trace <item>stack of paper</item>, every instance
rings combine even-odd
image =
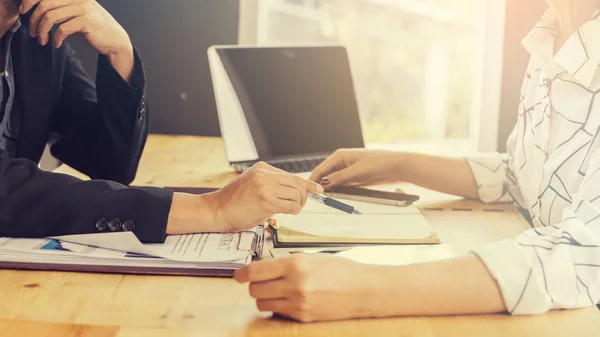
[[[168,274],[214,276],[230,276],[238,269],[250,263],[252,258],[262,253],[263,227],[258,227],[251,231],[239,233],[218,233],[169,236],[164,244],[142,244],[132,232],[88,234],[39,239],[0,238],[0,268],[56,270],[96,272],[108,272],[142,274]]]

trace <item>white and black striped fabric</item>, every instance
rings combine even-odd
[[[554,53],[555,37],[558,31],[558,18],[550,9],[522,43],[532,56],[523,85],[517,124],[507,143],[508,153],[478,155],[467,158],[478,183],[480,199],[486,202],[512,201],[529,211],[533,223],[532,228],[513,239],[503,241],[475,250],[499,284],[510,314],[540,314],[552,309],[576,308],[596,305],[600,299],[600,98],[600,20],[598,11],[573,34],[558,52]]]

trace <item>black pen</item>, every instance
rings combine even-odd
[[[325,195],[315,194],[309,193],[309,197],[314,200],[327,206],[331,207],[349,214],[353,214],[360,215],[360,211],[350,205],[344,203],[335,199],[329,197]]]

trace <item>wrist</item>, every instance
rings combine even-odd
[[[207,232],[216,232],[221,231],[216,222],[217,212],[211,194],[199,195],[194,195],[182,193],[174,193],[171,208],[168,219],[167,228],[167,234],[172,235]]]
[[[105,54],[111,63],[118,63],[128,61],[133,61],[134,55],[133,46],[128,39],[126,43],[122,43],[118,46],[113,49],[109,52]]]
[[[395,298],[390,292],[396,291],[389,286],[393,281],[393,275],[391,275],[390,268],[385,266],[369,265],[362,265],[364,270],[361,271],[360,275],[367,275],[360,285],[359,298],[357,302],[359,304],[358,311],[354,317],[366,318],[389,317],[389,312],[394,308],[395,302],[389,299]]]
[[[109,59],[109,61],[112,66],[127,83],[131,83],[132,78],[135,64],[135,59],[133,46],[127,38],[127,43],[119,47],[117,47],[112,51],[104,55]]]
[[[360,317],[369,318],[381,318],[405,316],[411,312],[411,307],[416,306],[420,306],[419,300],[426,297],[424,294],[419,296],[420,287],[415,287],[412,281],[410,272],[406,266],[388,266],[376,265],[367,267],[371,268],[363,273],[370,276],[367,281],[371,291],[362,298],[363,310]]]
[[[210,221],[210,232],[228,232],[228,229],[226,215],[227,212],[222,208],[225,203],[222,199],[222,195],[221,191],[217,191],[212,193],[201,195],[205,198],[202,201],[207,213],[209,213],[208,218]]]
[[[410,157],[414,154],[407,152],[393,152],[389,161],[390,167],[392,171],[390,176],[394,177],[393,181],[411,182],[406,180],[410,175],[410,171],[411,163],[413,159]]]

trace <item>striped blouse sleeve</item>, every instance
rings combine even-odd
[[[511,186],[516,187],[516,183],[511,183],[510,172],[507,154],[491,153],[487,154],[479,154],[467,157],[466,159],[469,164],[478,187],[479,200],[487,203],[504,202],[511,202],[512,198],[509,192]]]
[[[475,250],[499,285],[507,308],[511,314],[540,314],[552,309],[578,308],[596,305],[600,299],[600,188],[600,148],[591,157],[578,192],[574,194],[572,204],[563,210],[561,222],[542,228],[535,228],[522,233],[515,239],[506,240]]]

